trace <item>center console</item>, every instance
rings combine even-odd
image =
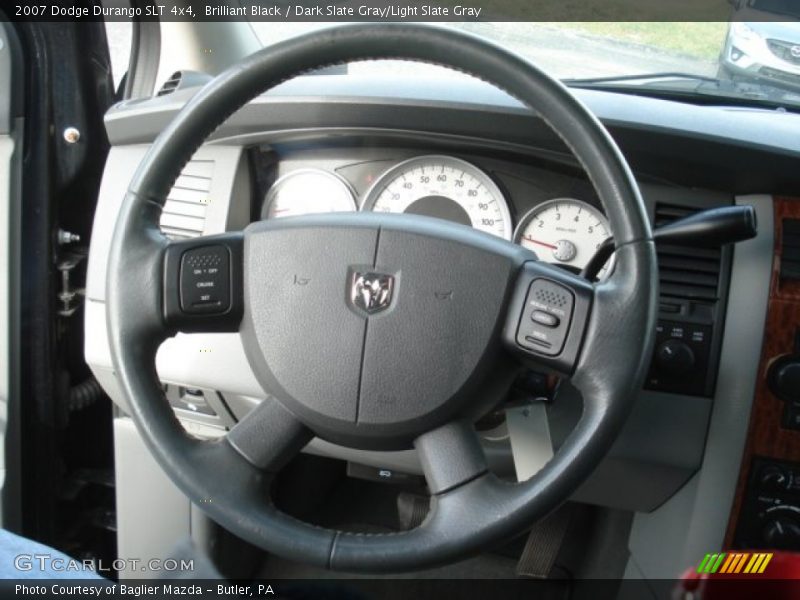
[[[800,549],[800,462],[790,462],[771,459],[754,458],[750,470],[739,523],[733,543],[736,548],[763,548],[796,551]]]
[[[800,199],[775,198],[775,246],[764,342],[746,446],[743,455],[736,495],[726,538],[726,548],[763,548],[800,551]]]

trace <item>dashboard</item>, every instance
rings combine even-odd
[[[425,154],[425,148],[413,149],[374,148],[367,151],[341,150],[334,152],[292,152],[273,167],[276,177],[264,194],[260,212],[261,219],[280,218],[322,212],[365,211],[414,214],[447,220],[520,244],[534,252],[539,259],[578,273],[585,266],[596,250],[610,236],[610,228],[590,184],[565,175],[560,177],[551,170],[538,169],[516,162],[492,160],[477,156],[460,157],[443,154]],[[604,278],[613,265],[613,257],[599,275]]]
[[[168,196],[160,225],[167,236],[182,238],[242,229],[252,222],[310,213],[365,210],[415,213],[452,221],[522,244],[543,260],[578,272],[610,232],[594,189],[561,141],[530,111],[482,82],[403,81],[330,75],[305,77],[283,85],[240,109],[194,154]],[[772,198],[758,192],[800,189],[800,173],[794,168],[800,155],[800,120],[793,115],[697,106],[627,95],[577,90],[577,95],[605,123],[635,172],[652,225],[658,226],[700,210],[739,203],[755,206],[763,235],[738,247],[704,251],[682,247],[659,247],[660,291],[657,338],[651,369],[628,422],[613,449],[573,499],[626,510],[653,511],[687,487],[704,465],[712,465],[717,478],[729,473],[733,489],[756,376],[771,262]],[[128,183],[148,146],[196,89],[189,88],[156,98],[123,102],[107,112],[106,127],[111,145],[96,215],[88,266],[85,355],[95,375],[124,414],[126,405],[117,388],[105,330],[105,264],[112,227]],[[236,334],[180,334],[161,345],[156,365],[169,400],[186,429],[204,438],[222,434],[264,398]],[[346,460],[354,466],[415,475],[421,470],[414,452],[362,453],[314,439],[306,451]],[[551,445],[558,448],[580,417],[582,399],[565,383],[546,410]],[[501,421],[489,419],[480,430],[491,469],[512,476],[515,468],[508,430]],[[512,389],[511,403],[530,396],[536,385],[526,381]],[[600,277],[614,270],[613,257]],[[692,359],[673,362],[674,355]]]

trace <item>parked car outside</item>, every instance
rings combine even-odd
[[[800,14],[800,3],[789,0],[742,0],[734,4],[736,8],[720,57],[719,79],[758,80],[800,89],[800,23],[796,22]]]

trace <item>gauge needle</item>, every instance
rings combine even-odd
[[[555,250],[558,246],[551,244],[538,240],[532,238],[528,236],[523,236],[523,239],[532,243]]]

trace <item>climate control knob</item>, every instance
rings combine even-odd
[[[793,519],[785,517],[777,517],[768,521],[763,528],[762,536],[764,540],[769,548],[789,550],[797,550],[800,546],[800,524]]]
[[[685,343],[679,340],[671,339],[662,343],[656,348],[655,359],[658,366],[663,370],[673,372],[682,372],[690,370],[695,365],[695,358],[694,353],[690,347]]]
[[[790,477],[783,468],[775,465],[771,465],[763,468],[759,474],[758,480],[760,488],[765,491],[783,491],[788,488],[790,481]]]

